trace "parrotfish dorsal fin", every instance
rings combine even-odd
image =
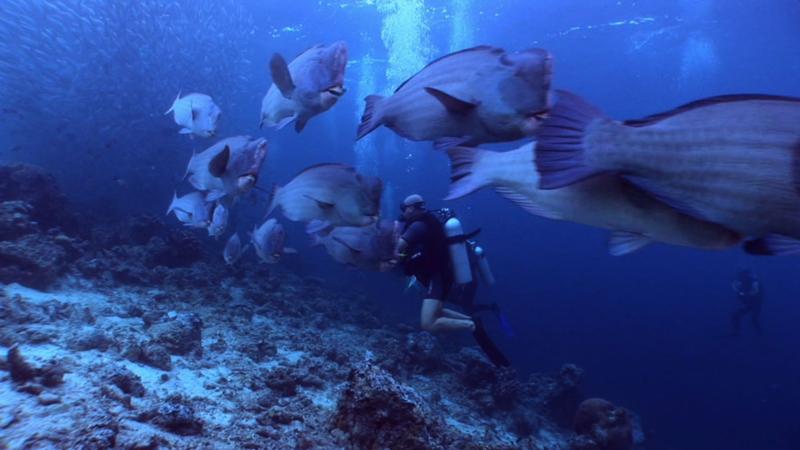
[[[465,114],[471,112],[477,105],[474,103],[457,98],[436,88],[426,87],[425,90],[434,97],[450,112],[460,114]]]
[[[213,176],[219,178],[223,175],[227,167],[228,163],[230,159],[230,148],[227,144],[222,151],[218,154],[209,162],[208,167],[209,173]]]
[[[639,119],[633,119],[624,121],[624,125],[635,127],[640,127],[649,125],[658,122],[687,111],[712,105],[724,103],[748,101],[780,101],[800,103],[800,97],[785,96],[762,94],[731,94],[711,97],[690,102],[667,111],[655,114]]]
[[[287,63],[280,54],[275,53],[270,61],[270,72],[273,81],[286,99],[291,99],[295,89],[295,85],[292,79]]]

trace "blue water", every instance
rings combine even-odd
[[[424,143],[405,142],[383,128],[356,145],[354,137],[364,95],[389,91],[437,55],[478,44],[492,44],[512,51],[539,45],[555,55],[554,86],[580,93],[616,118],[634,118],[668,109],[688,101],[717,94],[754,92],[800,96],[800,2],[793,0],[612,1],[608,0],[314,0],[275,1],[193,0],[143,2],[4,0],[0,5],[0,159],[36,163],[54,172],[78,211],[92,211],[98,222],[140,213],[163,214],[182,178],[187,158],[210,142],[178,135],[174,122],[163,114],[178,91],[209,93],[224,111],[219,135],[249,134],[268,138],[272,147],[260,183],[265,189],[313,163],[339,161],[355,164],[361,171],[382,177],[387,186],[383,209],[394,217],[399,199],[412,191],[422,193],[434,207],[447,191],[449,168],[445,157]],[[628,407],[641,416],[652,449],[799,449],[800,435],[796,411],[800,401],[800,365],[795,350],[800,338],[799,259],[746,257],[738,250],[711,252],[656,245],[626,257],[606,255],[607,232],[531,216],[488,190],[449,204],[470,228],[479,226],[499,284],[485,295],[504,305],[517,334],[501,342],[520,373],[555,370],[566,361],[586,368],[585,392]],[[332,110],[312,120],[302,134],[257,129],[260,101],[270,84],[266,61],[275,51],[291,57],[312,44],[345,39],[351,57],[346,76],[347,93]],[[306,249],[302,227],[291,225],[289,242],[303,251],[289,266],[328,278],[335,285],[359,283],[390,316],[416,322],[417,298],[402,295],[403,281],[385,274],[358,274],[331,263],[319,249]],[[752,267],[761,278],[767,292],[762,320],[765,334],[759,338],[746,326],[740,339],[725,337],[736,302],[729,283],[740,267]],[[266,207],[262,198],[240,203],[234,222],[242,232],[261,218]],[[386,283],[396,287],[397,295],[387,295]]]

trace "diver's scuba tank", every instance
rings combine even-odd
[[[488,260],[482,247],[477,244],[474,248],[474,254],[477,260],[478,271],[479,271],[481,278],[487,285],[491,285],[495,284],[495,279],[492,273]]]
[[[448,245],[453,272],[456,283],[461,284],[467,284],[472,282],[472,276],[468,252],[463,237],[464,235],[461,223],[457,218],[451,217],[444,223],[444,231],[450,242]]]

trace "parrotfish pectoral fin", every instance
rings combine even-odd
[[[297,119],[297,115],[293,115],[284,118],[277,123],[275,127],[278,131],[284,127],[293,121]]]
[[[588,167],[583,162],[586,149],[584,145],[584,134],[587,126],[595,120],[606,117],[601,111],[583,99],[569,92],[557,90],[558,99],[548,116],[542,123],[537,133],[538,142],[535,151],[535,163],[541,175],[539,189],[556,189],[573,184],[598,174],[602,171]]]
[[[477,104],[475,103],[460,99],[441,90],[427,86],[424,90],[438,100],[449,112],[459,114],[465,114],[474,110]]]
[[[800,240],[778,235],[771,235],[764,237],[746,241],[743,246],[746,253],[754,255],[767,256],[772,255],[777,256],[800,255]]]
[[[182,128],[179,132],[179,134],[191,134],[192,132],[192,130],[188,128]]]
[[[293,81],[287,64],[283,57],[276,52],[270,60],[270,69],[272,80],[286,99],[291,99],[295,89],[295,85]]]
[[[230,148],[227,144],[221,152],[212,158],[208,165],[208,169],[210,174],[215,177],[220,178],[224,174],[230,159]]]
[[[380,102],[385,98],[379,95],[369,95],[364,99],[365,103],[365,109],[358,128],[356,141],[360,139],[371,132],[382,124],[378,106]]]
[[[310,118],[310,116],[306,115],[301,115],[303,116],[298,116],[296,121],[295,122],[295,130],[298,134],[299,133],[304,129]]]
[[[314,234],[321,233],[328,234],[332,228],[330,221],[324,220],[315,219],[308,223],[305,230],[307,234]]]
[[[205,201],[209,202],[213,202],[222,199],[226,194],[224,191],[220,190],[210,190],[206,195]]]
[[[333,203],[321,201],[307,194],[303,195],[309,199],[315,202],[316,202],[317,206],[322,209],[325,210],[333,208],[335,206]]]
[[[653,242],[651,239],[641,234],[623,231],[613,231],[608,243],[609,253],[613,256],[622,256],[636,251]]]
[[[472,137],[446,137],[435,140],[433,145],[435,150],[447,150],[450,148],[458,146],[463,146],[470,147],[474,145],[478,145],[478,142],[470,142]]]

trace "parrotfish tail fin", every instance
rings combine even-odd
[[[280,185],[274,184],[270,194],[267,199],[269,205],[266,213],[264,217],[268,217],[279,203],[278,199],[278,195],[280,190]]]
[[[461,146],[470,147],[479,145],[479,142],[472,141],[470,137],[446,137],[435,140],[433,144],[435,150],[446,150],[452,147]]]
[[[596,119],[606,117],[601,111],[580,97],[567,91],[556,90],[558,101],[551,110],[548,117],[544,120],[537,133],[538,142],[535,151],[535,162],[541,177],[539,188],[544,189],[555,189],[570,185],[595,175],[601,171],[586,166],[583,161],[585,149],[584,144],[584,136],[587,126]]]
[[[451,182],[449,192],[444,200],[452,200],[463,197],[482,188],[491,183],[491,180],[487,177],[481,165],[483,158],[487,151],[469,147],[452,147],[446,150],[447,155],[450,160],[451,173],[450,178]]]
[[[333,228],[329,221],[317,219],[314,219],[308,223],[305,230],[307,234],[311,235],[318,234],[327,235]]]
[[[295,89],[295,84],[293,80],[287,64],[283,57],[279,54],[275,52],[270,61],[270,71],[273,82],[278,88],[283,96],[288,99],[291,99]]]
[[[178,198],[176,192],[175,193],[174,191],[172,200],[169,206],[167,212],[166,210],[166,215],[169,215],[175,208],[176,202],[177,204]]]
[[[766,256],[771,255],[777,256],[800,255],[800,240],[795,239],[779,235],[770,235],[765,237],[749,240],[744,243],[743,247],[746,253],[754,255]]]
[[[358,127],[357,137],[356,140],[360,139],[371,132],[382,124],[382,119],[381,114],[377,113],[378,105],[385,97],[378,95],[370,95],[365,98],[365,109],[361,118],[361,122]]]
[[[608,243],[609,254],[613,256],[622,256],[634,252],[653,242],[651,239],[641,234],[623,231],[613,231]]]
[[[173,111],[176,104],[180,99],[181,97],[181,92],[179,89],[179,92],[176,97],[169,109],[163,114],[166,115],[167,115]]]

